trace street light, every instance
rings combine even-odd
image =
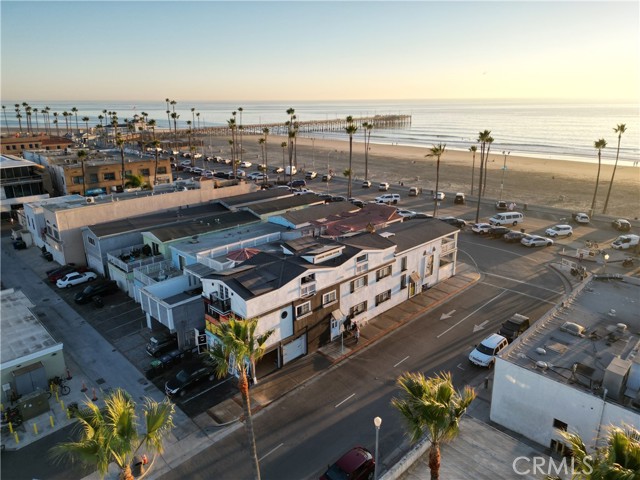
[[[375,451],[374,470],[374,480],[378,480],[378,471],[379,473],[378,467],[379,457],[378,453],[379,449],[378,447],[379,443],[379,431],[383,420],[379,417],[375,417],[373,421],[376,429]]]
[[[499,200],[502,200],[502,198],[504,186],[505,173],[507,169],[506,163],[507,159],[507,156],[511,153],[503,151],[504,159],[503,166],[502,171],[503,169],[502,176],[501,187]]]
[[[607,260],[608,262],[609,258],[609,254],[605,254],[603,258],[604,258],[604,264],[603,273],[606,273]]]

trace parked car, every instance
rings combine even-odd
[[[495,226],[497,227],[492,227],[487,233],[487,235],[491,238],[503,238],[504,235],[512,231],[508,228],[503,226]]]
[[[516,313],[510,318],[505,322],[502,325],[498,333],[500,335],[506,338],[509,343],[513,342],[520,335],[529,328],[530,324],[529,317]]]
[[[454,204],[465,204],[466,200],[465,195],[464,193],[463,193],[460,192],[456,193],[454,200]]]
[[[613,229],[614,227],[616,230],[626,232],[631,230],[631,225],[629,221],[625,219],[617,219],[612,222]]]
[[[273,169],[272,172],[276,174],[280,174],[284,172],[284,169],[281,167],[277,167]]]
[[[560,236],[572,236],[573,232],[571,225],[561,224],[546,229],[545,234],[552,238]]]
[[[184,396],[188,390],[205,380],[213,381],[215,378],[214,368],[212,366],[200,364],[195,364],[181,369],[174,377],[165,383],[165,392],[167,396]]]
[[[329,466],[328,470],[320,477],[320,480],[368,480],[372,478],[375,472],[375,462],[373,456],[370,451],[362,447],[358,446],[351,449],[333,464]]]
[[[381,203],[389,205],[390,204],[397,204],[400,200],[400,195],[398,194],[385,194],[380,196],[376,197],[375,202],[377,203]]]
[[[329,200],[333,197],[332,196],[331,194],[324,193],[322,194],[318,194],[318,197],[326,201],[331,201]]]
[[[495,333],[484,339],[481,343],[476,346],[469,356],[469,361],[478,366],[491,368],[494,365],[496,356],[508,345],[508,340],[503,336]]]
[[[368,180],[364,180],[362,184],[362,188],[370,188],[372,186],[372,182]]]
[[[193,156],[194,159],[198,159],[203,157],[204,156],[200,153],[194,153]]]
[[[306,187],[306,181],[302,179],[298,179],[291,181],[288,185],[293,188],[297,188]]]
[[[632,234],[622,235],[613,241],[611,245],[613,249],[620,250],[626,250],[638,246],[640,240],[640,236]]]
[[[95,273],[89,271],[85,272],[74,272],[67,274],[63,277],[57,280],[56,285],[59,288],[67,288],[87,282],[95,280],[98,277]]]
[[[379,185],[378,190],[381,191],[388,191],[390,187],[390,186],[388,182],[381,182]]]
[[[87,268],[82,266],[77,266],[74,264],[69,264],[56,269],[48,273],[48,278],[51,283],[55,283],[61,278],[70,273],[77,272],[82,273],[87,271]]]
[[[364,208],[365,204],[365,202],[361,200],[357,199],[353,199],[352,201],[351,199],[351,203],[356,206],[360,208]]]
[[[447,216],[443,217],[440,217],[439,220],[461,229],[466,227],[467,224],[465,220],[451,216]]]
[[[298,195],[315,194],[315,192],[309,189],[303,188],[300,189],[293,192],[294,197],[295,196]]]
[[[521,239],[521,244],[525,246],[530,247],[550,246],[554,244],[554,241],[548,238],[537,235],[527,235]]]
[[[508,243],[520,243],[520,241],[528,234],[518,231],[511,231],[503,235],[503,240],[507,242]]]
[[[405,218],[414,218],[417,213],[417,212],[409,210],[403,209],[398,209],[396,213],[401,216]]]
[[[104,280],[99,282],[95,282],[90,285],[77,294],[74,299],[77,304],[85,304],[91,302],[96,297],[100,297],[118,292],[118,283],[112,280]]]
[[[489,232],[492,227],[492,225],[487,223],[477,223],[472,226],[472,231],[481,235],[483,235]]]
[[[582,224],[587,224],[590,222],[590,218],[588,214],[579,212],[581,213],[573,213],[572,216],[573,220],[577,223]]]
[[[247,161],[243,161],[239,164],[240,168],[248,168],[252,166],[252,162]]]
[[[497,201],[495,205],[496,210],[508,210],[509,204],[509,202],[503,201]]]
[[[328,182],[332,180],[333,176],[332,174],[323,174],[322,179],[323,182]]]
[[[440,191],[438,192],[436,192],[433,197],[434,200],[443,201],[445,198],[445,193]]]
[[[316,178],[317,176],[317,172],[313,171],[308,171],[310,172],[306,172],[305,177],[305,179],[307,179],[311,180]]]
[[[175,335],[167,334],[159,334],[151,337],[147,343],[146,350],[149,355],[153,357],[158,357],[165,353],[173,350],[178,348],[178,344],[177,339]]]
[[[338,195],[334,195],[330,197],[329,201],[332,202],[340,202],[347,201],[347,197]]]
[[[421,192],[421,188],[417,187],[410,187],[409,190],[408,195],[411,196],[418,196]]]
[[[416,219],[423,219],[430,218],[428,219],[434,218],[432,214],[422,212],[418,212],[414,217]]]

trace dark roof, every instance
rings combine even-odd
[[[163,227],[147,230],[156,237],[159,241],[164,242],[182,239],[198,235],[210,233],[246,224],[259,222],[260,218],[248,211],[240,211],[236,212],[226,212],[215,215],[211,215]]]
[[[280,198],[266,202],[255,204],[247,207],[258,215],[264,215],[284,211],[291,208],[300,208],[309,205],[324,204],[324,200],[312,194],[308,194],[306,195],[302,195]]]
[[[350,237],[347,237],[341,240],[342,243],[362,249],[385,249],[396,245],[396,242],[375,233],[364,232]]]
[[[359,210],[359,208],[349,202],[332,202],[332,203],[321,205],[314,205],[304,209],[286,212],[280,216],[294,225],[299,225],[314,220],[319,222],[333,215],[339,215],[346,212],[355,212]]]
[[[444,236],[449,235],[459,230],[459,229],[437,219],[413,219],[399,223],[394,223],[376,233],[383,235],[387,232],[395,235],[386,237],[398,246],[397,253],[411,249],[417,246]]]
[[[258,190],[254,192],[234,196],[221,199],[222,203],[230,207],[237,207],[270,200],[277,198],[289,197],[293,196],[292,192],[284,189],[270,189],[266,190]]]
[[[229,211],[226,207],[217,202],[190,206],[128,218],[92,225],[88,227],[95,236],[99,238],[126,232],[143,231],[162,226],[172,224],[182,223],[196,219],[211,217],[213,215],[219,215]]]

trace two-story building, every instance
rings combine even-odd
[[[48,198],[50,197],[45,185],[48,177],[45,173],[43,168],[32,162],[14,156],[0,155],[0,209],[3,219],[10,217],[15,218],[18,210],[22,208],[23,204]]]

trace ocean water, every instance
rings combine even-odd
[[[608,142],[602,154],[602,163],[614,163],[618,138],[613,129],[617,124],[626,124],[627,130],[622,136],[620,152],[620,165],[629,165],[640,160],[640,110],[636,103],[598,103],[519,101],[430,101],[426,100],[327,102],[294,102],[286,103],[264,102],[182,102],[178,100],[174,110],[180,115],[177,128],[185,128],[187,120],[193,120],[196,127],[225,125],[236,110],[236,122],[243,125],[282,122],[289,120],[286,110],[293,107],[298,120],[323,120],[381,114],[412,114],[412,125],[401,129],[373,129],[370,143],[418,146],[427,148],[440,143],[446,144],[448,149],[467,150],[475,144],[479,131],[490,130],[494,139],[491,150],[497,154],[502,152],[544,158],[597,162],[596,140],[603,138]],[[40,111],[46,106],[59,113],[58,124],[61,132],[65,131],[65,121],[62,112],[77,108],[80,128],[84,126],[83,117],[89,117],[89,126],[95,126],[103,110],[115,111],[120,121],[146,112],[149,119],[155,119],[159,129],[168,128],[167,107],[166,102],[65,102],[29,101],[30,106]],[[6,122],[2,116],[1,126],[18,127],[13,105],[23,101],[5,101]],[[318,138],[348,139],[346,133],[336,132],[312,135]],[[40,131],[44,130],[42,114],[37,114]],[[363,133],[360,129],[353,140],[363,142]],[[75,129],[75,116],[68,118],[71,126]],[[25,114],[22,110],[23,130],[26,123]],[[36,125],[34,112],[31,124]]]

